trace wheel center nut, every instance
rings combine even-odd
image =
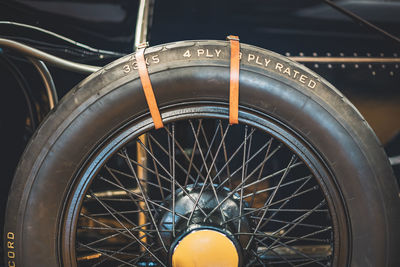
[[[229,237],[220,232],[208,229],[204,229],[200,230],[194,230],[182,238],[176,245],[173,250],[172,259],[172,267],[196,267],[200,266],[205,267],[237,267],[239,264],[239,255],[236,246]]]

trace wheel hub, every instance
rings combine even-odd
[[[218,185],[214,185],[214,190],[208,187],[202,188],[202,183],[196,186],[192,185],[187,186],[184,190],[181,189],[177,190],[175,199],[168,198],[166,202],[167,209],[161,212],[160,225],[161,235],[165,244],[170,247],[169,258],[171,265],[175,267],[184,266],[239,266],[242,261],[242,247],[246,245],[249,239],[246,235],[239,236],[234,233],[249,232],[249,219],[245,216],[240,216],[240,198],[237,194],[232,194],[228,188],[218,188]],[[178,215],[172,216],[173,208]]]
[[[172,267],[193,267],[200,266],[209,267],[214,266],[235,267],[239,266],[239,253],[233,241],[223,233],[215,230],[207,229],[200,229],[202,228],[193,230],[182,238],[180,240],[173,248],[172,257]]]

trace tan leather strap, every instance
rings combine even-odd
[[[229,120],[230,124],[238,124],[238,116],[239,94],[239,81],[240,59],[240,48],[239,37],[231,35],[226,38],[230,41],[231,54],[230,61],[230,84],[229,107]]]
[[[164,126],[160,114],[155,97],[154,93],[148,73],[147,67],[144,55],[146,45],[142,43],[136,53],[136,58],[138,69],[139,74],[143,89],[148,106],[156,129],[163,128]]]

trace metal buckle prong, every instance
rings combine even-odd
[[[239,41],[239,37],[234,35],[230,35],[225,38],[228,40],[234,40]]]

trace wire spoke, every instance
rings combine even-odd
[[[187,154],[183,148],[177,140],[175,140],[175,143],[177,147],[181,152],[185,159],[189,162],[190,162],[190,159]],[[193,168],[202,179],[205,180],[205,178],[202,174],[200,170],[198,169],[194,163],[192,163]],[[170,131],[166,128],[165,129],[169,136],[171,136],[172,135]],[[193,179],[191,180],[195,182],[195,179],[189,174],[188,175]],[[185,173],[187,171],[182,167],[182,169]],[[180,164],[177,163],[178,167]]]
[[[148,254],[150,253],[146,252],[136,258],[130,260],[129,262],[132,263],[132,262],[136,263],[141,259],[148,256]],[[162,250],[162,247],[158,247],[160,248],[155,248],[154,251],[156,253],[158,253],[158,251]],[[117,265],[120,266],[124,266],[122,265]]]
[[[250,249],[251,255],[252,253],[255,258],[251,261],[249,261],[251,262],[245,265],[247,266],[252,266],[253,263],[257,261],[259,263],[263,266],[266,267],[266,265],[257,253],[252,249]]]
[[[215,162],[217,157],[215,157],[211,165],[211,168],[207,171],[207,175],[206,175],[204,184],[202,186],[199,194],[196,200],[195,206],[194,207],[189,217],[188,225],[190,222],[195,211],[198,206],[198,203],[204,191],[206,184],[207,177],[208,178],[210,178],[210,183],[211,187],[215,189],[213,185],[213,180],[210,176],[210,173],[212,169],[212,164],[213,166]],[[230,127],[230,125],[228,125],[225,130],[224,135],[222,138],[223,140],[226,137]],[[221,142],[215,154],[215,156],[217,156],[222,146],[222,142]],[[204,223],[208,218],[209,213],[204,219]],[[219,203],[219,200],[217,196],[216,198]],[[220,206],[219,204],[216,206]],[[199,150],[201,150],[200,147]],[[193,131],[193,126],[192,129]],[[221,213],[222,215],[222,210]]]
[[[263,167],[268,160],[283,146],[281,145],[279,145],[279,146],[275,148],[273,152],[272,151],[268,157],[267,157],[255,168],[253,170],[246,178],[248,178],[250,177],[256,172]],[[268,143],[266,143],[256,152],[250,158],[246,160],[245,165],[249,164],[249,162],[261,153],[268,145]],[[242,169],[242,166],[241,166],[235,170],[231,175],[233,176]],[[224,185],[230,177],[229,177],[223,181],[222,182],[218,187],[219,188],[223,186],[225,186]]]
[[[223,139],[222,143],[223,147],[223,151],[224,157],[225,162],[227,163],[226,166],[227,177],[231,177],[231,175],[229,165],[228,156],[225,141],[225,139]],[[220,131],[219,132],[222,140],[223,135],[223,131],[222,127],[219,127]],[[229,187],[231,188],[232,185],[231,184],[230,179],[229,181]],[[215,175],[219,177],[220,177],[219,174],[221,172],[219,172]],[[251,136],[254,131],[251,131],[253,132],[249,135]],[[222,169],[224,168],[223,166]],[[220,182],[221,184],[221,181]]]
[[[283,181],[287,176],[288,173],[290,169],[290,166],[295,162],[296,158],[294,155],[293,155],[288,165],[280,179],[278,184],[271,195],[267,200],[267,206],[270,205],[280,187]],[[263,219],[266,215],[268,210],[268,208],[266,208],[263,213],[254,231],[255,234],[259,229],[263,221]],[[248,249],[252,241],[253,237],[252,236],[247,244],[246,249]]]
[[[202,124],[200,125],[199,126],[203,135],[206,144],[207,150],[207,151],[204,157],[205,159],[206,160],[210,154],[212,162],[213,161],[215,161],[214,158],[213,154],[211,149],[216,139],[218,133],[218,129],[223,129],[221,121],[219,121],[218,127],[217,127],[210,143],[208,141],[207,136],[205,132],[204,128]],[[218,170],[216,165],[214,165],[215,172],[218,173]],[[222,142],[226,141],[225,140],[225,138],[223,138]],[[218,178],[220,179],[220,177],[218,174]],[[201,168],[200,171],[202,170]],[[206,171],[208,172],[207,169]],[[216,154],[215,156],[217,156]],[[203,166],[202,167],[203,169]]]
[[[243,141],[238,147],[232,154],[230,158],[229,158],[221,168],[219,172],[214,176],[217,176],[219,175],[226,169],[224,168],[228,169],[228,166],[235,157],[239,152],[243,146],[245,141],[246,141],[252,136],[255,131],[254,127],[247,137],[247,139],[243,140]],[[227,182],[231,180],[230,179],[233,175],[231,172],[226,179],[219,184],[221,185],[216,188],[220,189],[218,188],[222,186]],[[222,137],[224,137],[223,136],[221,132],[222,138],[222,145],[223,144],[225,144],[225,141]]]
[[[272,243],[267,249],[269,249],[279,241],[285,236],[291,232],[294,228],[298,226],[298,224],[305,220],[308,216],[309,217],[313,210],[318,208],[325,204],[325,200],[322,200],[314,209],[300,216],[294,220],[292,221],[295,222],[289,229],[277,238],[276,242]],[[274,232],[276,233],[281,231],[288,227],[290,225],[286,225]]]
[[[273,153],[271,153],[269,157],[268,157],[256,168],[238,185],[229,193],[227,197],[226,197],[209,213],[205,219],[207,219],[223,204],[234,194],[238,192],[240,189],[247,181],[247,180],[251,178],[254,173],[271,157],[272,157]],[[278,146],[275,150],[275,152],[279,150],[281,146]],[[253,157],[246,161],[246,165],[254,156],[253,154]],[[221,184],[216,188],[218,189],[223,185]]]
[[[228,230],[246,254],[242,266],[331,266],[334,259],[333,254],[338,245],[333,220],[336,219],[326,192],[320,185],[325,178],[320,176],[304,150],[299,151],[296,142],[288,144],[284,137],[263,130],[264,126],[258,126],[257,122],[232,126],[219,118],[209,117],[198,118],[194,116],[166,123],[163,129],[141,132],[116,148],[98,168],[83,191],[83,202],[76,227],[76,241],[75,246],[78,266],[167,266],[170,251],[174,251],[172,244],[178,243],[177,238],[201,225],[211,224],[222,232]]]
[[[156,176],[159,188],[160,194],[162,198],[163,202],[165,202],[164,187],[161,185],[160,174],[159,174],[157,165],[154,159],[152,157],[152,161],[154,166],[154,172]],[[146,136],[149,147],[151,153],[154,154],[153,149],[149,136],[149,134],[146,135]]]
[[[141,195],[136,193],[135,193],[124,188],[120,187],[114,183],[108,180],[101,177],[99,177],[100,179],[109,183],[123,190],[127,193],[139,198],[143,200],[146,198]],[[147,199],[148,203],[153,204],[151,205],[156,206],[159,208],[167,211],[172,213],[172,210],[168,209],[168,208],[149,199]],[[178,216],[187,220],[189,219],[183,215],[179,213],[174,213]],[[151,212],[147,210],[146,210],[142,210],[138,212]],[[154,206],[152,210],[155,211],[156,209],[155,210]]]
[[[280,244],[286,248],[312,261],[317,263],[318,264],[322,266],[326,266],[323,264],[319,262],[323,259],[314,259],[308,255],[304,253],[292,246],[289,246],[279,240],[279,238],[275,238],[272,236],[266,236],[266,238],[271,239],[275,242],[274,243],[276,242]],[[270,250],[270,248],[267,248],[267,250]],[[258,238],[257,241],[259,241]]]
[[[253,182],[246,185],[246,189],[248,187],[254,186],[260,183],[271,179],[280,174],[285,173],[283,172],[287,169],[285,168],[282,169],[259,179],[258,180]],[[297,162],[299,163],[292,164],[289,168],[289,170],[302,165],[304,164],[301,162]],[[264,160],[265,162],[269,159],[268,158]],[[276,152],[276,150],[275,149],[272,153]]]
[[[189,122],[191,126],[192,131],[195,137],[195,142],[196,142],[199,149],[200,154],[203,161],[203,166],[205,167],[207,174],[206,179],[208,178],[215,198],[218,204],[219,204],[219,198],[217,193],[213,184],[213,180],[210,175],[211,171],[212,171],[212,167],[214,164],[216,160],[216,156],[215,158],[212,158],[212,164],[209,169],[207,166],[206,159],[203,154],[199,141],[194,131],[194,127],[192,122],[190,119]],[[225,219],[225,217],[221,209],[220,210],[221,215],[223,222]],[[201,191],[199,195],[198,200],[200,199],[202,194],[205,191]],[[202,189],[203,189],[206,184],[207,180],[205,180]],[[216,155],[218,154],[219,150],[218,148]],[[228,132],[228,128],[227,126],[226,133]],[[196,207],[196,205],[193,210],[194,211]],[[221,144],[219,148],[220,148],[222,144]],[[226,136],[226,135],[227,134],[223,135]]]
[[[245,129],[245,133],[244,142],[245,140],[243,152],[242,169],[241,181],[242,185],[244,183],[244,179],[246,175],[246,168],[245,166],[246,160],[249,156],[248,154],[246,159],[246,155],[247,141],[246,143],[248,131],[248,127],[246,125]],[[240,193],[239,213],[239,217],[242,217],[243,209],[243,194],[244,196],[243,190],[244,190],[243,186],[241,186]],[[242,220],[239,220],[238,223],[238,232],[241,232],[241,224]],[[251,139],[249,141],[251,144]],[[249,147],[249,151],[250,153],[250,149]]]
[[[186,176],[184,186],[186,187],[188,185],[189,177],[190,172],[193,165],[193,163],[195,156],[197,146],[196,142],[193,142],[193,146],[191,150],[191,156],[189,161],[189,165]],[[202,121],[203,120],[199,120],[199,126],[201,125]],[[201,174],[201,171],[200,172]]]
[[[88,219],[94,222],[103,226],[107,229],[114,231],[121,235],[124,235],[125,237],[132,238],[131,235],[129,235],[126,233],[130,231],[125,229],[125,227],[123,231],[122,232],[119,228],[115,228],[110,226],[91,217],[90,216],[83,213],[79,214],[83,217]]]
[[[105,167],[105,168],[108,172],[118,184],[121,189],[122,189],[122,187],[125,192],[125,188],[121,182],[113,173],[107,166],[106,164]],[[143,212],[145,211],[141,208],[141,207],[139,203],[133,198],[131,194],[128,194],[129,197],[136,206],[137,207]],[[106,180],[105,178],[104,180]]]
[[[132,264],[119,258],[114,256],[110,254],[108,254],[101,250],[88,246],[85,245],[81,243],[77,243],[81,246],[85,247],[90,250],[94,251],[109,258],[111,258],[119,262],[121,262],[128,265],[129,266],[136,266]]]
[[[119,233],[115,233],[104,237],[86,244],[88,246],[94,245],[109,239],[112,238],[113,238],[127,232],[125,229],[120,228],[119,230],[118,228]],[[137,226],[128,230],[132,231],[136,231],[142,227],[145,226],[149,225],[147,224],[145,225]],[[98,227],[100,228],[95,228],[97,230],[102,230],[109,229],[106,227],[102,228]],[[136,242],[136,240],[134,240],[132,244]],[[89,228],[92,229],[94,229],[93,228]],[[146,235],[148,235],[147,232]]]
[[[171,173],[167,171],[163,165],[159,162],[155,156],[151,153],[149,151],[140,140],[137,140],[137,142],[141,144],[141,145],[149,154],[170,177],[172,180],[172,176]],[[179,184],[181,183],[176,183],[176,184],[185,194],[193,203],[197,203],[196,202],[182,185]],[[198,207],[201,212],[205,215],[206,214],[202,208],[200,207]],[[179,146],[178,142],[176,145],[179,147]],[[176,164],[179,166],[181,165]],[[169,179],[168,181],[170,181]]]
[[[264,161],[267,158],[270,152],[271,147],[273,142],[273,138],[270,138],[268,142],[268,144],[266,152],[264,157]],[[255,193],[257,189],[257,187],[254,187],[253,191],[253,195],[251,200],[250,202],[250,206],[253,206],[254,204],[256,194]],[[265,162],[260,169],[259,172],[258,176],[256,180],[257,181],[258,181],[262,178],[261,177],[264,170],[265,164]],[[244,185],[244,188],[246,188],[250,185]]]
[[[174,238],[176,236],[175,221],[175,215],[176,217],[175,208],[175,196],[176,198],[175,187],[176,180],[175,171],[175,124],[172,124],[172,163],[171,161],[172,167],[172,184],[171,182],[172,190],[172,214],[173,218],[172,219],[173,234]]]
[[[258,189],[254,189],[253,193],[248,194],[243,196],[244,199],[251,197],[253,197],[252,202],[253,200],[255,195],[260,194],[271,191],[275,190],[278,187],[276,186],[272,186],[261,190],[255,191]],[[283,188],[290,185],[306,180],[308,181],[312,176],[313,175],[309,175],[304,177],[303,177],[287,182],[280,185],[280,188]],[[247,185],[243,186],[243,189],[247,189],[249,186],[250,185]]]
[[[136,224],[129,219],[124,215],[110,206],[100,199],[91,191],[90,190],[90,195],[100,203],[103,208],[107,210],[112,217],[117,220],[124,229],[130,234],[132,234],[132,232],[127,228],[125,224],[124,224],[118,219],[116,215],[118,215],[122,218],[127,222],[135,227],[137,226]]]
[[[296,223],[289,221],[282,220],[276,219],[271,219],[271,217],[267,218],[264,218],[264,220],[267,220],[272,222],[276,222],[282,224],[289,225],[293,225]],[[320,229],[324,228],[324,226],[311,224],[304,223],[300,223],[296,225],[300,226],[313,228],[317,228]],[[254,216],[250,216],[250,218],[255,219],[260,219],[261,217]]]
[[[310,176],[291,194],[290,198],[284,199],[283,203],[282,203],[276,211],[263,223],[261,227],[262,227],[265,225],[280,212],[281,209],[287,205],[289,201],[293,199],[292,196],[295,196],[299,194],[298,192],[306,185],[311,178],[313,176]],[[271,206],[275,205],[273,204],[269,204],[268,208]],[[306,189],[305,191],[307,191]],[[310,190],[309,192],[311,192]]]
[[[156,230],[162,245],[166,252],[168,251],[168,250],[165,245],[164,240],[163,240],[159,231],[158,226],[154,218],[146,196],[146,194],[143,188],[142,183],[138,178],[136,173],[130,161],[128,160],[127,159],[127,163],[129,167],[137,182],[137,184],[143,197],[143,199],[147,208],[149,212],[148,213],[154,226]],[[130,158],[129,157],[126,150],[123,150],[124,155],[125,153],[126,158]]]
[[[132,242],[124,246],[118,250],[113,252],[109,251],[112,253],[107,255],[108,258],[106,258],[93,265],[93,267],[98,266],[111,258],[117,254],[119,254],[124,250],[129,247],[133,245],[136,241],[132,241]],[[104,250],[99,250],[103,252],[100,253],[104,253]],[[132,255],[136,257],[138,255]],[[130,263],[129,261],[128,263]],[[124,262],[123,264],[125,264]]]
[[[175,184],[180,188],[185,195],[194,203],[195,203],[195,201],[183,186],[182,187],[179,183]],[[153,171],[147,168],[146,168],[142,165],[131,159],[129,159],[131,162],[137,165],[142,167],[148,171],[155,173]],[[171,182],[170,178],[168,178],[160,174],[159,173],[160,178],[170,183]],[[124,173],[122,174],[126,176],[134,179],[136,178],[132,175],[130,175],[125,173]],[[170,189],[163,187],[163,190],[165,190],[169,192],[171,192]],[[121,154],[117,154],[120,156],[124,158],[124,159],[127,158],[123,155]],[[200,207],[199,209],[204,215],[205,213]],[[153,202],[156,206],[158,204],[154,202]],[[110,168],[111,170],[115,171],[117,170],[114,170]]]
[[[149,185],[151,185],[155,187],[160,187],[163,191],[167,191],[169,193],[171,192],[170,189],[169,189],[164,186],[160,186],[151,182],[147,180],[144,180],[139,178],[139,180]],[[116,173],[130,178],[134,179],[134,176],[120,171],[112,168],[107,168],[114,173]],[[135,160],[129,159],[132,163],[152,173],[152,174],[156,174],[156,172],[148,168],[141,164],[136,162]],[[161,178],[166,181],[170,182],[170,179],[165,176],[158,174],[160,178]],[[116,154],[118,155],[125,159],[125,155],[118,153]]]
[[[115,215],[112,215],[114,218],[137,242],[154,257],[161,265],[166,267],[162,262],[162,261],[158,259],[159,258],[155,256],[144,243],[129,230]],[[112,210],[112,208],[108,207],[105,203],[100,200],[91,192],[91,195],[108,211]],[[97,252],[99,252],[98,250]],[[110,213],[111,215],[111,212]]]
[[[319,230],[318,230],[302,236],[298,237],[292,237],[284,236],[281,238],[286,239],[292,239],[286,242],[285,243],[286,245],[290,244],[300,240],[304,240],[322,242],[329,242],[329,241],[325,239],[309,238],[308,237],[323,233],[324,232],[331,230],[332,228],[333,227],[329,226],[323,229]],[[270,248],[273,249],[274,247]],[[298,225],[300,225],[299,223]]]
[[[282,259],[285,263],[287,263],[291,266],[295,266],[294,264],[282,255],[278,253],[273,250],[270,250],[270,252]],[[262,245],[266,247],[267,245],[262,241],[257,239],[258,242]],[[257,252],[256,254],[258,255]]]
[[[153,162],[155,162],[172,178],[171,170],[168,171],[155,157],[151,151],[148,152],[152,158]],[[169,157],[171,157],[171,152],[170,152],[163,147],[155,138],[150,135],[150,137],[155,144]],[[178,162],[175,162],[175,163],[182,171],[186,173],[187,172],[185,168]],[[187,174],[192,181],[194,181],[194,179],[188,172]],[[170,159],[169,164],[170,162],[170,166],[172,166],[171,161]],[[185,153],[183,150],[182,153]],[[143,145],[144,147],[144,144],[140,144]],[[166,130],[167,132],[167,129]],[[140,140],[139,141],[140,143]]]

